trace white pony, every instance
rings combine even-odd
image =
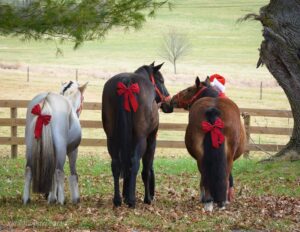
[[[33,192],[48,194],[48,203],[52,203],[57,202],[63,205],[65,200],[64,193],[64,171],[63,169],[67,154],[68,155],[71,174],[69,178],[71,197],[74,204],[78,203],[80,199],[78,185],[78,178],[76,170],[76,162],[78,149],[81,139],[81,128],[79,118],[82,109],[83,99],[83,94],[88,83],[86,83],[80,87],[76,81],[72,81],[62,84],[61,94],[51,93],[42,93],[33,98],[30,102],[27,109],[25,134],[26,146],[26,158],[27,160],[25,172],[25,180],[23,198],[23,203],[26,204],[30,201],[30,189],[31,181],[33,182],[32,187]]]

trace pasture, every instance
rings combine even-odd
[[[42,195],[33,195],[31,203],[27,206],[22,205],[21,197],[23,189],[25,158],[24,146],[19,146],[18,159],[10,159],[10,146],[0,146],[0,230],[75,231],[233,231],[241,230],[284,231],[300,231],[300,162],[257,163],[261,159],[270,155],[263,152],[250,152],[250,159],[242,158],[235,162],[233,174],[235,178],[236,200],[223,211],[217,210],[212,213],[205,213],[199,201],[199,174],[194,160],[190,157],[185,149],[157,149],[154,164],[157,184],[155,202],[151,205],[144,205],[142,201],[144,192],[142,182],[139,174],[137,185],[137,207],[133,210],[123,206],[115,210],[112,203],[113,189],[113,180],[110,169],[110,160],[106,148],[79,147],[78,165],[79,185],[81,196],[81,203],[76,206],[71,204],[67,178],[65,182],[66,206],[48,205]],[[57,92],[61,82],[75,79],[76,68],[80,83],[89,82],[85,96],[85,102],[100,102],[104,83],[111,76],[121,72],[131,72],[141,65],[151,63],[154,59],[157,63],[165,61],[158,55],[163,34],[171,29],[184,33],[190,40],[192,49],[178,64],[178,74],[174,75],[172,65],[166,61],[162,69],[166,84],[172,95],[193,83],[197,75],[202,79],[213,73],[223,74],[226,78],[226,94],[242,108],[274,109],[291,110],[286,96],[270,75],[266,68],[255,69],[259,46],[262,39],[260,25],[256,22],[237,23],[236,20],[248,13],[258,12],[259,8],[267,3],[267,0],[252,0],[246,3],[238,0],[222,1],[195,0],[177,1],[172,11],[162,7],[155,18],[149,19],[141,30],[124,32],[116,27],[103,41],[87,42],[75,52],[72,48],[72,43],[20,41],[16,38],[0,38],[0,99],[30,99],[40,92],[49,91]],[[279,126],[292,128],[293,120],[254,117],[250,123],[259,126]],[[254,135],[251,139],[256,143],[284,144],[289,140],[289,136]],[[187,114],[160,114],[160,122],[187,122]],[[83,135],[92,138],[105,138],[103,131],[94,129],[83,129]],[[184,133],[162,132],[158,136],[163,139],[183,140]],[[100,120],[101,116],[100,112],[83,111],[81,118],[87,119]],[[0,118],[9,118],[9,109],[0,108]],[[1,127],[0,136],[7,136],[10,132],[10,127]],[[63,55],[56,56],[56,45],[63,50]],[[24,127],[20,127],[17,135],[24,136]],[[30,67],[30,81],[27,83],[27,67]],[[262,81],[263,87],[263,95],[260,101],[260,85]],[[25,118],[25,110],[19,110],[19,116]],[[66,177],[69,173],[68,162],[65,166]]]
[[[226,211],[216,211],[212,213],[205,213],[202,206],[199,202],[198,188],[199,184],[199,176],[195,162],[188,157],[157,157],[155,161],[156,178],[157,182],[156,199],[152,205],[146,205],[142,204],[143,194],[142,182],[139,174],[137,185],[137,207],[133,210],[123,206],[117,209],[113,209],[112,202],[113,181],[111,175],[109,160],[98,156],[85,156],[79,158],[78,163],[79,180],[81,195],[81,203],[77,206],[71,205],[68,191],[66,195],[67,201],[66,206],[48,205],[43,197],[37,195],[32,198],[32,202],[27,206],[23,206],[21,202],[21,194],[23,182],[23,176],[24,158],[14,160],[2,158],[0,172],[0,199],[1,203],[0,210],[1,215],[0,224],[2,230],[18,229],[23,230],[44,230],[59,231],[66,230],[129,231],[219,231],[242,230],[293,231],[298,231],[300,222],[299,211],[300,198],[299,177],[299,162],[289,163],[285,162],[265,164],[257,164],[256,160],[249,160],[241,159],[235,163],[234,172],[236,187],[236,201],[228,207]]]

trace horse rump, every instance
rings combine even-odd
[[[51,189],[52,184],[55,170],[55,166],[56,162],[53,141],[51,129],[50,123],[48,126],[43,126],[42,133],[41,137],[37,139],[32,135],[32,158],[31,162],[32,174],[32,188],[33,192],[40,193],[49,193]],[[51,115],[51,109],[46,98],[43,103],[42,114]],[[31,123],[32,127],[31,130],[34,134],[34,128],[37,123]],[[36,122],[37,118],[33,120]]]
[[[227,184],[226,177],[226,170],[227,162],[225,152],[224,142],[224,138],[222,128],[218,128],[221,137],[223,135],[223,140],[217,148],[213,144],[212,137],[213,137],[211,133],[217,133],[213,131],[216,130],[216,121],[218,120],[222,122],[219,117],[221,112],[215,107],[208,108],[205,113],[205,116],[208,123],[213,126],[214,129],[205,134],[203,144],[204,148],[204,152],[203,156],[202,165],[203,184],[205,188],[209,190],[210,194],[214,201],[220,206],[226,201]]]

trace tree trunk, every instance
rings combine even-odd
[[[270,72],[274,77],[283,89],[287,97],[290,104],[294,120],[294,126],[291,138],[286,146],[274,156],[274,158],[287,159],[300,159],[300,16],[300,0],[271,0],[268,5],[260,9],[260,15],[253,16],[263,24],[263,35],[264,39],[261,44],[260,55],[258,66],[261,64],[265,64]]]
[[[177,74],[176,64],[176,60],[173,61],[174,70],[174,74]]]

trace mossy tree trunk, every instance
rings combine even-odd
[[[284,148],[276,154],[273,158],[288,159],[300,159],[300,0],[270,0],[270,2],[267,6],[260,8],[260,15],[249,15],[245,18],[253,17],[261,22],[263,26],[263,35],[264,39],[261,44],[260,52],[260,56],[257,67],[264,63],[268,69],[283,89],[287,97],[290,104],[294,120],[294,127],[290,140]]]

